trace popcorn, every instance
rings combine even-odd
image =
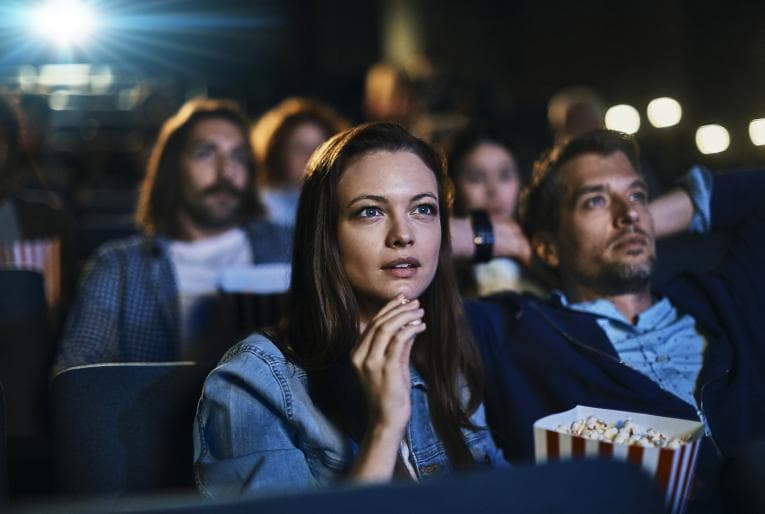
[[[676,449],[686,442],[687,438],[671,437],[652,428],[644,429],[641,425],[634,423],[631,417],[613,422],[608,422],[591,415],[584,419],[577,419],[568,425],[560,424],[555,428],[558,432],[594,440],[619,444],[636,445],[648,447]]]
[[[570,459],[595,458],[625,461],[640,467],[664,489],[666,511],[672,514],[683,514],[694,481],[696,461],[704,430],[703,424],[696,421],[650,415],[642,413],[614,410],[579,405],[566,411],[548,415],[536,421],[533,426],[535,458],[538,463],[552,462]]]

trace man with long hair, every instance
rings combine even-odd
[[[216,293],[220,273],[227,268],[274,262],[290,262],[291,232],[262,220],[263,210],[254,186],[255,166],[249,139],[249,122],[236,103],[227,100],[195,99],[188,102],[163,125],[149,160],[136,211],[136,222],[141,231],[139,235],[106,244],[86,267],[79,297],[70,314],[54,369],[96,362],[133,361],[212,360],[218,357],[228,341],[220,314],[219,297]]]

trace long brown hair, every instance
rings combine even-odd
[[[312,393],[321,407],[351,434],[360,435],[353,424],[367,413],[350,400],[354,394],[338,394],[349,389],[347,382],[340,386],[336,371],[349,361],[350,353],[359,336],[359,308],[358,301],[342,265],[337,241],[339,205],[337,195],[338,182],[352,160],[374,151],[406,151],[416,154],[434,174],[438,183],[440,220],[442,233],[438,266],[433,280],[420,297],[428,330],[420,335],[412,351],[412,363],[428,384],[427,394],[432,422],[454,466],[458,468],[468,468],[473,462],[459,428],[474,427],[468,416],[479,406],[482,387],[480,361],[464,316],[453,273],[448,220],[452,195],[451,185],[445,173],[442,159],[429,145],[411,135],[399,125],[391,123],[369,123],[340,133],[323,144],[312,156],[298,206],[293,253],[291,290],[288,299],[289,318],[281,326],[279,339],[288,358],[308,371],[312,384]]]
[[[316,100],[298,97],[292,97],[284,100],[276,106],[262,115],[252,129],[251,134],[251,141],[255,153],[256,161],[259,166],[258,185],[262,187],[277,185],[284,181],[284,160],[285,148],[288,138],[297,127],[304,123],[316,124],[325,133],[325,137],[328,138],[349,127],[349,123],[331,107]]]
[[[135,217],[136,224],[146,235],[155,235],[160,233],[177,238],[181,232],[178,219],[178,210],[181,199],[181,182],[182,178],[180,166],[181,156],[193,127],[201,121],[211,119],[223,119],[232,123],[241,131],[247,150],[248,183],[245,189],[242,210],[243,219],[262,217],[265,211],[254,186],[255,172],[255,162],[249,139],[249,120],[235,101],[221,99],[194,98],[185,103],[177,113],[164,122],[149,159],[146,174],[141,185]]]

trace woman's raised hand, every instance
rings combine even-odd
[[[399,296],[385,305],[363,330],[359,341],[352,351],[351,356],[352,363],[364,390],[369,412],[367,432],[360,452],[351,474],[357,478],[385,480],[392,476],[395,461],[411,412],[409,359],[415,337],[427,328],[422,320],[424,313],[417,300],[407,301],[403,296]]]
[[[425,324],[421,321],[425,311],[420,308],[418,300],[407,301],[403,296],[399,296],[384,306],[365,328],[358,343],[352,351],[351,357],[354,368],[364,389],[369,411],[370,426],[378,424],[389,429],[398,429],[402,435],[410,415],[410,386],[409,358],[415,336],[425,330]]]

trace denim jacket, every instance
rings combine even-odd
[[[265,490],[306,488],[326,485],[342,477],[351,468],[356,447],[350,437],[340,431],[316,406],[309,395],[307,374],[304,370],[289,362],[270,340],[259,334],[254,334],[229,350],[207,379],[198,407],[194,428],[195,479],[201,492],[210,497],[231,497]],[[412,370],[412,411],[406,433],[417,478],[421,480],[450,472],[450,463],[430,421],[425,384],[419,374]],[[501,467],[506,465],[488,430],[484,428],[476,431],[462,429],[466,442],[478,466]],[[487,427],[482,404],[470,418],[477,427]]]

